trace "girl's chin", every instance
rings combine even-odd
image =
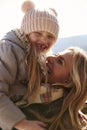
[[[46,52],[46,49],[44,49],[38,48],[38,51],[42,52]]]

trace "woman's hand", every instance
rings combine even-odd
[[[21,121],[14,126],[14,128],[18,129],[19,130],[46,130],[46,126],[48,126],[44,123],[39,121],[30,121],[25,119]]]

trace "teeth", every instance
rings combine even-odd
[[[45,45],[41,45],[41,47],[42,49],[46,49],[46,46]]]
[[[47,48],[45,47],[47,46],[43,45],[44,48]]]
[[[46,45],[42,44],[38,44],[38,47],[41,49],[46,49],[48,47]]]

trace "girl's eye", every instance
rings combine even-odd
[[[39,32],[35,32],[36,35],[39,36],[42,34]]]
[[[48,35],[49,40],[50,39],[54,39],[54,37],[50,35]]]
[[[39,33],[38,31],[37,34],[41,35],[40,31]]]

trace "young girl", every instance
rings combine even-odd
[[[31,100],[31,95],[35,95],[33,96],[34,98],[37,93],[39,89],[41,78],[40,79],[40,74],[45,75],[44,67],[45,67],[43,63],[44,55],[51,47],[56,41],[58,37],[59,27],[56,13],[54,9],[45,9],[41,10],[34,7],[34,3],[27,1],[23,3],[22,8],[22,9],[25,13],[21,25],[22,26],[18,29],[13,30],[7,33],[0,42],[0,127],[5,130],[11,130],[13,127],[20,130],[33,130],[31,129],[38,130],[44,130],[45,124],[41,122],[34,122],[26,120],[26,117],[22,111],[17,107],[15,103],[20,102],[20,104],[27,105],[32,99]]]
[[[57,90],[61,90],[58,95],[57,99],[52,102],[48,103],[44,103],[40,104],[36,103],[37,104],[31,104],[26,110],[22,109],[27,115],[27,118],[30,119],[34,120],[37,119],[44,122],[48,124],[47,126],[47,130],[87,130],[87,107],[85,107],[85,112],[84,109],[84,105],[87,99],[87,53],[84,52],[81,48],[77,47],[71,47],[62,52],[58,53],[56,56],[48,56],[46,64],[47,64],[48,76],[48,82],[50,85],[51,91],[54,87],[55,91]]]

